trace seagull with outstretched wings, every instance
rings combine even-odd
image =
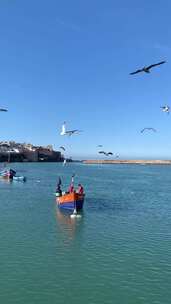
[[[153,132],[157,132],[157,130],[153,128],[149,127],[145,127],[147,128],[143,128],[140,132],[142,133],[146,130],[153,131]]]
[[[170,106],[166,105],[167,106],[163,106],[159,107],[161,108],[163,112],[165,112],[169,114],[170,112]]]
[[[150,73],[150,69],[152,68],[160,65],[166,63],[166,61],[162,61],[160,62],[155,64],[149,65],[151,66],[144,67],[141,69],[139,69],[134,72],[130,73],[130,75],[133,75],[141,72]]]
[[[107,156],[112,155],[114,154],[111,152],[100,151],[97,153],[102,154],[103,154]]]
[[[66,122],[64,122],[62,126],[62,130],[60,134],[60,135],[64,136],[62,135],[66,135],[70,136],[77,133],[81,132],[82,131],[77,129],[71,130],[66,130]]]

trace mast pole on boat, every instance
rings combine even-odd
[[[10,150],[8,153],[8,163],[10,163]]]

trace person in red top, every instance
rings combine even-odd
[[[73,193],[74,191],[74,187],[73,183],[71,183],[68,190],[69,193]]]
[[[84,194],[84,189],[82,185],[80,184],[78,184],[78,186],[77,193],[80,194]]]

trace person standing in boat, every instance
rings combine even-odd
[[[9,176],[9,179],[14,179],[12,178],[16,175],[16,171],[12,170],[14,169],[9,169],[9,174],[8,172]]]
[[[62,183],[60,176],[57,184],[56,191],[56,192],[58,196],[62,196],[61,183],[62,185]]]
[[[78,187],[78,188],[76,192],[79,194],[83,195],[84,193],[84,188],[83,187],[79,182]]]

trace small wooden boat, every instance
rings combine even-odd
[[[5,171],[1,171],[0,174],[0,178],[2,179],[9,180],[10,178],[9,172],[4,170]]]
[[[0,179],[7,180],[12,182],[13,181],[18,181],[25,182],[26,181],[26,177],[22,176],[14,176],[11,178],[8,176],[4,176],[6,175],[2,176],[4,175],[0,176]]]
[[[71,193],[66,193],[61,196],[58,197],[57,195],[56,199],[57,205],[61,208],[72,210],[76,209],[77,210],[81,210],[83,207],[85,194],[79,194],[75,192]]]
[[[24,182],[26,181],[26,177],[22,176],[20,176],[14,175],[17,173],[12,169],[4,169],[4,170],[0,172],[0,178],[3,179],[11,181],[15,180],[16,181],[20,181]]]

